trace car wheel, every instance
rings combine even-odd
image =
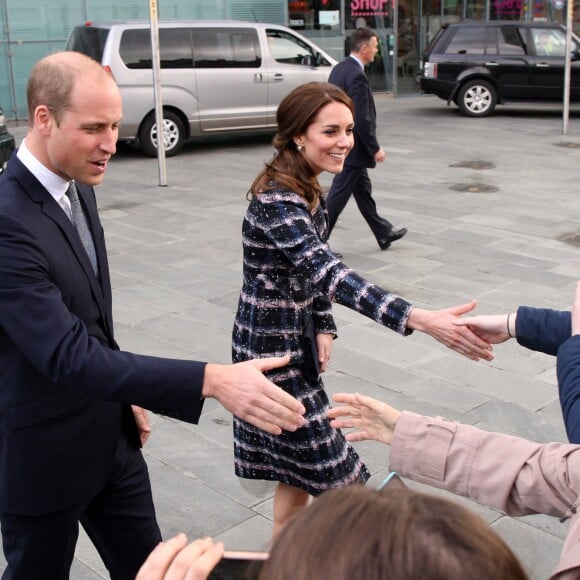
[[[497,95],[496,90],[492,84],[487,81],[478,79],[466,82],[460,89],[457,100],[459,108],[463,114],[470,116],[482,117],[490,115],[496,106],[497,100]]]
[[[168,157],[175,155],[181,150],[185,139],[185,127],[183,122],[179,116],[170,111],[164,111],[164,130],[163,137],[165,153]],[[152,111],[144,120],[139,131],[139,140],[141,148],[145,154],[153,157],[157,156],[158,133],[155,115]]]

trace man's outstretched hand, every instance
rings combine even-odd
[[[287,356],[257,359],[229,365],[207,364],[205,373],[202,393],[204,397],[211,397],[216,399],[229,411],[241,419],[267,432],[277,435],[283,430],[294,431],[304,425],[305,421],[303,416],[305,409],[303,405],[269,380],[263,375],[264,371],[285,366],[289,363],[291,357]]]

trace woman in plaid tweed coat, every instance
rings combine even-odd
[[[339,430],[331,428],[326,417],[329,401],[318,374],[327,368],[336,331],[331,311],[331,302],[336,301],[405,336],[415,329],[425,332],[472,359],[491,358],[490,347],[467,328],[453,325],[455,319],[475,306],[474,302],[455,308],[433,312],[412,307],[407,301],[372,284],[351,270],[334,255],[327,245],[327,216],[317,176],[323,171],[340,173],[346,156],[353,145],[353,108],[349,97],[340,89],[328,83],[309,83],[296,88],[281,102],[277,113],[278,131],[273,143],[277,153],[255,180],[250,191],[251,200],[243,224],[243,284],[233,331],[232,351],[234,361],[291,354],[289,366],[268,372],[268,377],[306,406],[306,425],[296,431],[273,436],[234,417],[235,471],[239,477],[278,481],[274,501],[274,535],[292,514],[307,503],[309,498],[329,489],[368,480],[369,472]],[[309,324],[313,325],[312,341],[318,347],[312,350],[307,340]]]

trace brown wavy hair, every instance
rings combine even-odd
[[[500,536],[481,518],[461,505],[439,497],[416,492],[408,488],[378,490],[358,485],[325,492],[311,506],[299,511],[280,533],[259,576],[260,580],[308,580],[328,578],[335,580],[444,580],[459,578],[474,580],[527,580],[527,576],[518,560]]]
[[[302,196],[312,208],[316,206],[322,192],[318,179],[302,153],[297,149],[294,139],[306,133],[321,109],[332,102],[338,102],[346,105],[354,116],[354,106],[349,96],[341,89],[333,84],[321,82],[310,82],[295,88],[281,102],[277,110],[277,132],[273,140],[273,145],[276,151],[275,155],[255,179],[248,193],[249,197],[279,187],[284,187]]]

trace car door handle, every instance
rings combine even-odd
[[[499,64],[498,62],[492,61],[490,62],[485,62],[486,66],[498,66]]]
[[[279,82],[283,80],[284,78],[284,77],[283,73],[274,73],[273,76],[273,81],[275,82]]]
[[[551,66],[547,63],[543,62],[541,63],[536,63],[536,67],[539,68],[548,68]]]
[[[256,73],[254,76],[255,82],[258,83],[262,83],[263,79],[263,77],[262,73]]]

